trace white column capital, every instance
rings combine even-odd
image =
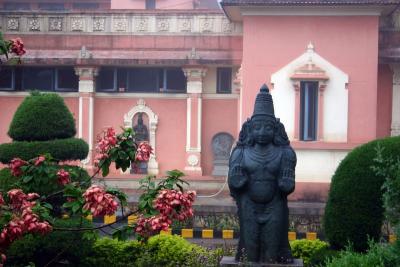
[[[187,67],[183,67],[182,69],[184,73],[188,80],[189,81],[200,79],[200,80],[205,76],[207,72],[207,68],[202,66],[191,66]]]
[[[93,80],[98,74],[98,68],[96,67],[75,67],[75,73],[78,77],[79,75],[79,80]]]

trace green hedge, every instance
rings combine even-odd
[[[27,235],[20,239],[14,242],[6,252],[7,257],[6,266],[19,267],[25,267],[31,262],[35,263],[35,266],[44,266],[53,259],[60,253],[59,257],[50,266],[65,266],[60,263],[62,262],[70,264],[66,266],[81,266],[83,259],[91,252],[97,235],[92,232],[76,232],[54,231],[46,235]],[[59,219],[53,224],[57,227],[64,228],[76,228],[80,226],[80,218],[75,218],[71,219]],[[92,223],[83,219],[82,227],[91,227]]]
[[[294,240],[290,242],[291,249],[293,257],[303,259],[304,264],[305,266],[309,266],[310,260],[313,256],[323,250],[327,249],[329,244],[325,242],[318,239],[314,240],[300,239],[298,240]]]
[[[332,179],[328,200],[326,205],[323,223],[326,236],[333,248],[338,249],[342,249],[347,246],[350,242],[356,251],[365,251],[368,247],[368,238],[376,240],[380,237],[381,231],[381,227],[383,220],[382,193],[381,189],[384,179],[377,176],[371,168],[374,163],[373,159],[376,157],[376,146],[378,141],[384,149],[383,153],[384,157],[397,157],[400,153],[400,137],[393,137],[373,141],[358,147],[351,151],[342,161],[339,165]]]
[[[13,158],[18,157],[22,159],[27,160],[37,157],[39,155],[47,153],[51,154],[53,157],[59,160],[81,160],[86,158],[88,154],[89,148],[87,143],[83,139],[71,138],[66,139],[58,139],[50,141],[34,141],[30,142],[24,141],[19,141],[10,143],[0,144],[0,162],[5,163],[9,163]]]
[[[106,238],[102,238],[97,240],[93,246],[91,251],[83,261],[83,266],[88,267],[92,266],[101,267],[128,267],[135,266],[135,262],[140,256],[143,252],[142,250],[142,246],[139,242],[135,241],[119,241],[115,239]]]
[[[221,249],[211,251],[190,243],[186,240],[179,236],[174,235],[170,236],[164,235],[158,235],[149,239],[147,243],[140,243],[136,241],[120,241],[104,238],[97,240],[91,252],[85,260],[83,266],[87,267],[91,266],[102,267],[129,267],[133,266],[142,267],[163,267],[168,266],[173,267],[177,266],[194,267],[200,266],[205,267],[218,266],[221,254]]]
[[[43,141],[57,139],[69,138],[75,136],[76,131],[74,118],[61,97],[56,94],[50,93],[34,93],[24,99],[24,100],[18,108],[15,113],[9,129],[8,134],[14,141]]]

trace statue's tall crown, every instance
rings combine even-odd
[[[261,115],[265,116],[269,116],[275,118],[273,102],[271,94],[269,93],[269,89],[265,83],[260,89],[260,91],[257,96],[255,102],[254,110],[253,115],[252,117],[257,116],[261,116]]]

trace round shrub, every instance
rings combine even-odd
[[[382,192],[381,188],[385,179],[381,177],[377,176],[371,167],[377,154],[376,149],[378,142],[384,149],[383,156],[396,158],[400,153],[400,137],[391,137],[383,139],[375,140],[360,146],[351,151],[342,161],[339,165],[332,179],[330,190],[323,220],[323,224],[326,236],[334,249],[344,249],[350,242],[356,251],[365,251],[368,247],[368,239],[378,240],[381,233],[381,226],[383,221]]]
[[[88,154],[89,148],[87,143],[83,139],[71,138],[65,139],[59,139],[48,141],[34,141],[30,142],[24,141],[19,141],[10,143],[0,144],[0,162],[5,163],[9,163],[13,158],[18,157],[24,160],[28,160],[47,153],[52,155],[53,158],[63,161],[68,160],[81,160],[86,158]]]
[[[65,266],[59,264],[62,262],[68,262],[70,266],[82,266],[81,264],[83,260],[91,251],[96,238],[96,234],[92,232],[71,232],[54,230],[54,231],[46,235],[34,235],[30,234],[12,243],[12,244],[6,253],[7,257],[6,266],[21,267],[27,266],[31,261],[37,266],[44,266],[52,260],[56,258],[56,260],[50,266]],[[60,228],[79,228],[81,220],[80,218],[71,218],[69,219],[59,219],[55,221],[53,225]],[[82,220],[82,227],[91,227],[92,223],[86,220]]]
[[[294,240],[290,242],[291,250],[294,257],[303,259],[304,264],[305,266],[309,266],[310,260],[313,256],[323,250],[324,250],[328,248],[328,243],[325,242],[318,239],[314,240],[301,239],[297,240]]]
[[[68,138],[73,137],[76,133],[74,118],[61,97],[56,94],[46,93],[34,93],[25,98],[15,113],[9,129],[8,134],[13,140],[20,141],[42,141],[56,139]]]

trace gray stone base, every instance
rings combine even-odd
[[[221,267],[243,266],[256,267],[303,267],[303,263],[302,259],[294,259],[294,262],[289,264],[273,263],[255,263],[247,262],[249,263],[239,262],[235,261],[235,257],[224,256],[221,261],[220,264]]]

